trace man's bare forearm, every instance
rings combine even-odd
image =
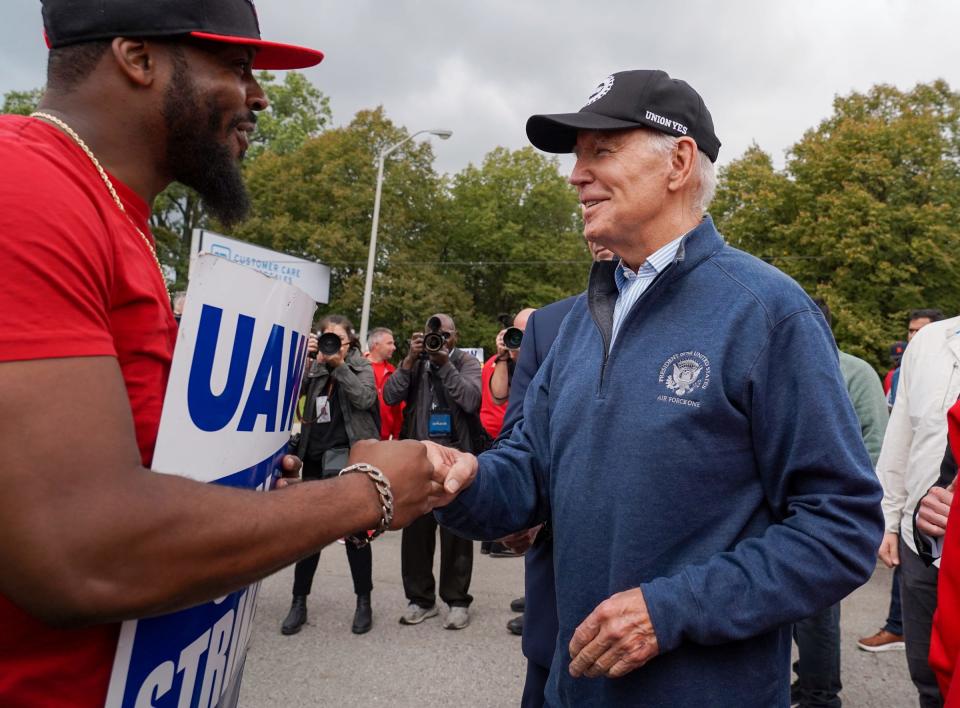
[[[142,469],[130,471],[128,483],[115,486],[111,498],[87,505],[80,490],[47,501],[33,523],[18,524],[19,532],[33,535],[30,552],[7,554],[2,591],[24,608],[51,623],[71,625],[106,622],[162,613],[188,607],[230,593],[283,567],[349,533],[376,526],[379,519],[376,491],[367,476],[355,475],[330,481],[302,483],[269,494],[200,483],[174,476],[155,473]]]
[[[500,404],[505,403],[509,396],[509,377],[508,364],[506,361],[498,360],[495,365],[494,370],[489,382],[490,393],[494,399],[495,403]]]

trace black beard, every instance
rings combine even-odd
[[[223,112],[216,107],[213,98],[206,101],[205,112],[186,66],[175,65],[174,75],[166,93],[162,112],[167,130],[167,164],[175,180],[197,191],[206,210],[228,227],[241,221],[249,214],[250,200],[244,184],[239,164],[228,147],[222,142]],[[243,121],[255,122],[256,117],[251,114],[235,118],[230,124],[227,134]]]

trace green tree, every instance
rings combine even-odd
[[[824,297],[835,314],[835,334],[841,347],[884,368],[888,343],[903,336],[907,311],[916,307],[938,307],[951,314],[959,311],[960,295],[956,286],[960,272],[960,235],[956,227],[960,213],[960,97],[942,80],[904,91],[885,85],[834,99],[834,114],[809,131],[790,150],[784,171],[774,170],[769,158],[755,147],[723,170],[713,212],[729,241],[766,258],[793,276],[812,294]]]
[[[793,221],[793,183],[785,173],[777,172],[769,155],[754,144],[738,159],[719,170],[717,192],[709,211],[732,245],[771,261],[791,255],[784,241],[783,226]]]
[[[500,327],[495,318],[501,313],[515,314],[522,307],[537,307],[582,291],[585,287],[591,260],[583,239],[578,200],[575,192],[559,172],[557,159],[542,154],[529,147],[514,151],[499,147],[488,153],[480,167],[469,166],[454,177],[441,255],[450,265],[472,297],[477,316],[479,340],[489,350]]]
[[[0,107],[0,112],[7,114],[28,115],[33,112],[36,111],[44,90],[43,88],[35,88],[35,89],[24,91],[9,91],[4,96],[2,109]]]
[[[257,80],[264,89],[270,104],[268,109],[258,114],[257,129],[253,137],[248,154],[249,159],[255,158],[267,149],[278,154],[287,154],[295,150],[309,138],[316,136],[330,125],[332,114],[328,98],[308,80],[304,74],[294,71],[287,72],[282,82],[278,83],[274,74],[263,71],[257,74]]]
[[[409,142],[390,156],[385,166],[370,326],[390,326],[401,340],[422,326],[431,313],[444,310],[454,317],[464,345],[491,348],[497,329],[496,314],[544,304],[584,289],[590,258],[582,240],[576,195],[559,174],[556,161],[528,149],[512,152],[500,147],[491,152],[480,167],[470,166],[450,180],[435,173],[430,142]],[[359,320],[374,199],[377,159],[380,151],[405,139],[409,133],[393,124],[380,109],[360,111],[348,126],[325,131],[288,154],[266,153],[251,165],[248,182],[255,202],[254,217],[234,233],[240,237],[280,251],[329,264],[332,268],[330,305],[321,309],[321,315],[334,310]]]
[[[408,132],[392,124],[380,109],[360,111],[347,127],[327,130],[288,154],[266,153],[249,166],[248,182],[254,204],[253,217],[234,231],[237,237],[300,257],[325,263],[332,267],[330,305],[321,309],[321,314],[334,311],[348,315],[358,325],[375,191],[377,156],[381,150],[406,138]],[[458,322],[471,317],[469,296],[436,265],[426,269],[420,264],[438,261],[438,228],[447,199],[443,180],[433,169],[433,152],[429,142],[409,142],[389,157],[385,168],[371,324],[390,326],[400,335],[421,327],[430,309],[451,309]]]

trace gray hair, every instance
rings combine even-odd
[[[694,195],[694,206],[699,217],[706,213],[708,208],[714,197],[716,191],[717,181],[714,166],[710,159],[702,150],[698,150],[698,157],[697,172],[699,177]],[[664,133],[648,129],[643,129],[649,137],[649,144],[667,160],[671,157],[677,146],[679,138]]]
[[[367,338],[367,350],[370,351],[373,347],[376,344],[386,335],[393,335],[392,331],[388,328],[383,327],[379,327],[370,331]]]

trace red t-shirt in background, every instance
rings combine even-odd
[[[370,361],[373,369],[380,407],[381,423],[381,439],[386,440],[392,437],[399,440],[402,423],[402,415],[403,403],[391,407],[383,402],[383,389],[386,381],[397,369],[387,361],[377,362]]]
[[[480,417],[481,422],[486,431],[492,438],[496,438],[501,430],[508,405],[506,402],[502,404],[496,404],[490,391],[490,383],[496,364],[496,354],[485,362],[481,370],[482,383]]]
[[[885,394],[889,395],[892,385],[893,377],[898,368],[893,368],[887,372],[883,380],[883,389]]]
[[[143,464],[150,465],[176,336],[176,326],[165,287],[151,253],[126,216],[120,212],[91,161],[71,139],[54,127],[37,119],[0,115],[0,260],[4,265],[4,283],[0,291],[0,362],[83,356],[115,356],[126,384]],[[118,635],[118,624],[71,630],[54,629],[31,616],[0,595],[0,706],[103,706]],[[116,178],[113,184],[130,217],[149,238],[148,205]],[[49,405],[77,405],[59,399],[50,391]]]
[[[934,617],[929,656],[929,662],[937,677],[946,708],[960,708],[960,681],[956,680],[960,659],[960,494],[955,493],[948,517],[947,531],[944,541],[938,578],[937,607]],[[960,401],[948,411],[948,438],[955,460],[960,460]]]

